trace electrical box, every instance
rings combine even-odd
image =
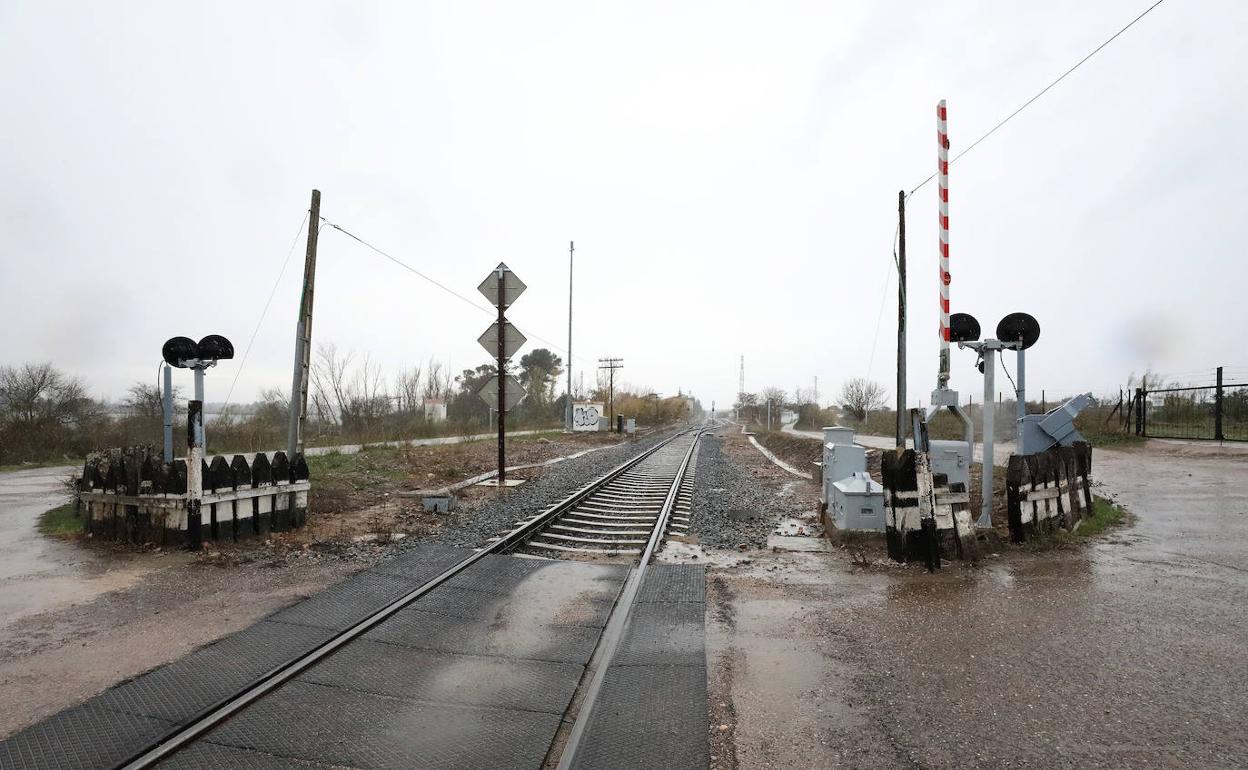
[[[971,462],[970,447],[965,441],[947,440],[930,440],[929,445],[929,455],[932,474],[942,474],[946,476],[950,485],[960,483],[964,485],[963,489],[970,490],[970,466]]]
[[[831,484],[831,500],[829,506],[830,517],[834,526],[843,531],[885,531],[884,493],[882,485],[872,480],[866,472],[862,471]]]
[[[829,426],[823,428],[823,439],[825,444],[853,444],[855,432],[853,428],[838,426]]]
[[[1078,413],[1092,403],[1091,394],[1080,394],[1043,415],[1026,415],[1022,420],[1021,432],[1022,446],[1018,448],[1018,453],[1022,455],[1037,454],[1055,446],[1068,446],[1086,439],[1074,428],[1073,421]]]
[[[831,498],[831,485],[840,480],[862,472],[866,472],[866,451],[863,447],[852,444],[825,444],[824,449],[822,497],[822,502],[826,505],[830,504]]]

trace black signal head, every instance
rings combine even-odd
[[[971,342],[979,339],[981,331],[979,323],[973,316],[965,313],[955,313],[950,316],[950,342]]]
[[[174,367],[186,368],[182,361],[193,360],[198,357],[198,347],[194,340],[181,336],[177,336],[166,341],[162,347],[162,356],[165,362]]]
[[[1026,349],[1034,345],[1040,335],[1040,326],[1037,320],[1027,313],[1017,312],[1006,316],[999,322],[996,332],[997,338],[1003,342],[1021,343],[1021,349]]]
[[[206,336],[200,340],[197,346],[198,356],[201,360],[225,360],[234,358],[234,349],[232,343],[225,337],[213,334]]]

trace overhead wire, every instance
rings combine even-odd
[[[1156,1],[1068,69],[965,148],[959,152],[948,162],[950,166],[971,151],[1045,94],[1164,2],[1165,0]],[[915,193],[936,177],[935,171],[904,195],[903,207]],[[895,267],[900,275],[900,267],[897,251],[897,243],[900,227],[899,222],[894,234],[893,255]],[[882,320],[882,308],[875,332],[876,342],[873,346],[868,372],[869,377]]]
[[[222,408],[222,413],[226,410],[231,402],[232,395],[256,338],[274,298],[300,237],[303,233],[309,217],[309,212],[306,212],[292,241],[277,277],[273,285],[236,370]]]
[[[964,149],[957,154],[949,161],[950,165],[968,153],[1045,94],[1142,19],[1166,0],[1157,0],[1155,2],[1085,56],[1054,80]],[[907,198],[935,178],[936,173],[932,173],[907,194]]]
[[[495,310],[481,305],[400,259],[337,224],[322,217],[322,221],[328,226],[344,234],[379,255],[393,263],[409,271],[476,309],[488,314],[495,314]],[[567,353],[566,347],[546,339],[530,331],[523,329],[517,325],[511,324],[522,333],[557,350]],[[574,359],[586,364],[592,363],[578,356]],[[569,367],[573,361],[569,360]]]

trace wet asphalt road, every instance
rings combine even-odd
[[[837,657],[850,661],[861,736],[847,730],[837,740],[875,748],[853,764],[886,767],[1248,767],[1248,501],[1248,455],[1191,458],[1166,445],[1151,445],[1148,451],[1096,451],[1093,474],[1135,515],[1135,523],[1080,552],[990,558],[981,570],[947,569],[933,577],[914,570],[852,577],[837,588],[844,601],[819,608],[824,635],[843,642]]]

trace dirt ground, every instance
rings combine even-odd
[[[1150,444],[1126,450],[1095,450],[1093,462],[1100,494],[1118,499],[1133,513],[1129,526],[1059,551],[1001,549],[974,566],[952,564],[934,574],[882,560],[857,561],[848,549],[776,547],[742,553],[708,553],[708,650],[713,767],[721,768],[804,767],[904,768],[936,767],[1248,767],[1248,738],[1242,729],[1242,714],[1248,705],[1248,558],[1248,456],[1214,449]]]
[[[496,462],[496,443],[485,441],[443,446],[369,449],[357,453],[310,458],[315,488],[310,500],[309,525],[300,530],[275,534],[267,540],[226,544],[208,543],[201,553],[118,546],[106,543],[49,541],[40,545],[74,568],[62,578],[41,578],[40,586],[66,582],[65,594],[49,605],[24,603],[0,622],[0,739],[114,684],[188,653],[379,561],[397,539],[422,537],[437,531],[446,518],[423,510],[419,499],[402,493],[446,484],[489,471]],[[606,434],[556,435],[515,437],[508,444],[509,465],[537,463],[616,443],[619,438]],[[460,493],[469,508],[473,500],[497,492],[469,488]],[[31,498],[30,504],[50,507],[60,500],[46,494]],[[538,479],[543,468],[516,471],[516,477]]]

